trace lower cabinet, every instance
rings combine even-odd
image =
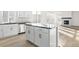
[[[41,47],[46,47],[50,46],[49,42],[49,38],[47,37],[49,37],[49,33],[45,33],[42,29],[45,29],[43,28],[38,28],[37,26],[37,30],[35,27],[35,44]],[[46,29],[46,32],[48,32],[48,29]]]
[[[49,37],[48,39],[49,34],[41,33],[40,35],[39,33],[40,42],[40,46],[43,47],[49,47],[50,45],[49,39],[50,41]]]
[[[31,26],[26,26],[26,39],[32,42],[33,44],[34,42],[34,28],[30,27]]]
[[[37,27],[26,25],[26,39],[38,46],[41,47],[51,47],[49,46],[54,47],[56,46],[56,39],[57,41],[56,36],[57,38],[56,32],[56,28],[53,28],[53,30],[51,29],[49,29]],[[52,42],[51,43],[51,41],[52,41]]]
[[[4,33],[4,37],[13,36],[13,35],[17,35],[19,31],[18,24],[11,24],[9,25],[4,25],[4,30],[3,28]]]
[[[0,39],[3,38],[3,27],[4,26],[0,25]]]
[[[18,34],[19,30],[18,24],[9,24],[5,25],[0,25],[0,37],[3,37],[1,38],[6,37],[7,37],[11,36],[16,35]]]

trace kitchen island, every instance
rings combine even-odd
[[[58,35],[57,37],[57,27],[53,25],[51,26],[50,24],[46,24],[34,23],[26,23],[26,36],[27,40],[36,45],[40,47],[56,47],[57,45],[57,41],[58,43],[57,39]]]

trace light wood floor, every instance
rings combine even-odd
[[[59,38],[58,42],[59,46],[64,47],[79,47],[79,30],[78,30],[67,28],[64,27],[64,28],[61,27],[59,31]]]
[[[19,34],[21,35],[17,35],[12,37],[1,39],[0,40],[0,47],[35,47],[33,44],[29,43],[26,39],[25,34]]]

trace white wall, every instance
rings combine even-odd
[[[61,16],[64,17],[72,17],[72,11],[59,11],[61,12]]]
[[[57,25],[61,22],[59,22],[60,20],[60,16],[61,12],[49,11],[43,11],[41,12],[40,23],[47,23],[45,24],[49,23],[47,24],[53,24]]]
[[[79,26],[79,11],[73,11],[72,16],[73,18],[72,19],[74,20],[72,21],[74,26]]]
[[[64,20],[60,18],[65,17],[72,17],[72,11],[41,11],[41,12],[40,16],[41,14],[40,19],[40,23],[46,23],[50,24],[61,25],[63,21]],[[71,19],[71,23],[72,25],[72,21]]]

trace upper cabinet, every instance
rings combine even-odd
[[[8,11],[3,11],[3,22],[9,22],[8,15]]]
[[[0,11],[0,23],[3,22],[8,22],[12,23],[17,22],[33,22],[32,15],[32,11]]]
[[[3,21],[3,11],[0,11],[0,23],[4,22]]]
[[[11,17],[16,17],[16,11],[8,11],[8,16]]]
[[[1,13],[3,14],[1,14],[3,22],[15,22],[16,14],[16,12],[14,11],[2,11]]]
[[[16,22],[16,11],[8,11],[8,16],[9,22]]]
[[[32,15],[32,11],[17,11],[16,14],[17,20],[15,21],[20,22],[31,22],[32,20],[31,21]]]

